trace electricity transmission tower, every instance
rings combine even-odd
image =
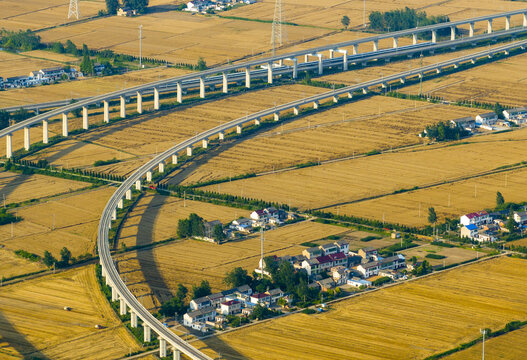
[[[275,0],[275,6],[274,17],[272,25],[272,33],[271,42],[273,49],[273,55],[275,55],[275,50],[276,46],[282,46],[285,41],[286,43],[287,37],[286,29],[285,24],[282,28],[282,25],[285,21],[285,16],[282,5],[282,0]]]
[[[77,20],[79,19],[80,15],[80,10],[78,2],[80,0],[70,0],[69,10],[68,15],[68,19],[72,17],[73,16],[75,16]]]

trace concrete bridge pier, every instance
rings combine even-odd
[[[202,147],[203,149],[207,149],[208,147],[208,141],[207,139],[203,139],[202,142]]]
[[[406,78],[405,77],[401,77],[400,80],[401,84],[404,84],[406,82]]]
[[[353,97],[353,93],[352,92],[348,92],[347,95],[349,99],[352,99]]]
[[[524,13],[523,16],[523,27],[527,27],[527,13]]]
[[[237,134],[241,134],[242,132],[242,128],[239,124],[237,127],[236,125],[236,132]]]
[[[358,44],[353,44],[352,47],[352,54],[354,55],[358,54]]]
[[[228,77],[227,73],[223,72],[222,77],[223,75],[223,81],[222,92],[226,94],[228,93]]]
[[[317,54],[318,60],[318,74],[321,75],[323,74],[323,54]]]
[[[126,201],[127,200],[132,200],[132,190],[130,189],[128,189],[125,194]]]
[[[107,100],[103,101],[103,121],[106,123],[110,122],[109,121],[109,101],[105,101]]]
[[[24,129],[24,148],[26,151],[29,150],[30,146],[30,128],[29,126],[25,126]]]
[[[146,181],[148,182],[152,181],[152,173],[151,171],[147,171],[146,174]]]
[[[143,322],[144,338],[144,342],[147,343],[151,341],[151,329],[147,324]]]
[[[163,358],[167,356],[167,343],[165,339],[161,338],[159,340],[160,349],[159,347],[159,355],[162,359]]]
[[[245,70],[245,86],[246,88],[250,88],[251,86],[251,82],[250,67],[246,67]]]
[[[126,315],[127,311],[127,307],[126,302],[125,302],[123,297],[121,295],[120,300],[120,315]]]
[[[475,59],[471,59],[471,63],[474,64],[475,64],[476,59],[475,61]]]
[[[313,104],[313,109],[318,109],[319,107],[319,103],[318,101],[314,101]]]
[[[47,119],[45,121],[44,119],[42,123],[43,133],[43,142],[44,144],[48,144],[49,142],[49,135],[48,129],[49,123]]]
[[[492,19],[488,19],[490,20],[487,20],[487,31],[489,34],[492,33],[493,29],[492,28]]]
[[[456,69],[460,66],[459,65],[458,63],[454,63],[453,65],[454,69]]]
[[[436,71],[437,74],[441,73],[441,68],[437,68]]]
[[[332,99],[334,103],[338,103],[339,98],[337,97],[339,96],[335,95],[332,97]]]
[[[190,156],[188,157],[192,156],[192,148],[193,147],[189,146],[187,148],[187,156]]]
[[[124,205],[123,207],[123,200],[122,198],[118,201],[118,205],[116,206],[120,209],[123,209]]]
[[[474,35],[474,29],[475,25],[472,21],[470,24],[469,22],[469,37],[473,37]]]
[[[298,62],[297,58],[292,58],[288,60],[294,61],[293,62],[293,69],[292,78],[295,79],[297,78],[298,71],[297,68]]]
[[[256,118],[254,121],[254,124],[257,126],[261,124],[260,118]]]
[[[112,218],[112,220],[116,220],[117,218],[117,213],[116,209],[113,209],[112,214],[111,220]]]
[[[510,18],[511,18],[510,16],[506,16],[505,20],[506,20],[505,26],[505,30],[510,30]]]
[[[432,42],[435,43],[437,42],[437,32],[436,30],[432,30]]]
[[[398,48],[398,37],[393,37],[393,48]]]
[[[126,116],[126,100],[125,96],[120,96],[120,116],[121,118],[125,118]]]
[[[413,34],[412,35],[412,41],[413,45],[416,45],[417,43],[417,39],[418,41],[417,36],[417,34],[415,33]]]
[[[6,135],[6,156],[7,158],[11,158],[12,156],[12,134],[10,133]]]
[[[276,112],[274,114],[274,121],[279,121],[280,117],[279,118],[279,114],[280,113]]]
[[[135,186],[136,190],[141,191],[141,181],[139,180],[137,180],[135,184]]]
[[[139,92],[137,92],[137,112],[140,114],[144,113],[143,112],[142,98],[142,94]]]
[[[68,135],[68,117],[66,113],[63,113],[62,116],[62,136],[67,137]]]
[[[294,106],[296,107],[293,107],[293,111],[294,115],[299,115],[300,111],[299,107],[298,106]]]
[[[367,94],[368,93],[368,89],[367,88],[363,88],[362,90],[363,94]]]
[[[177,155],[172,155],[172,164],[175,165],[178,163],[178,159]]]
[[[329,59],[333,59],[334,58],[334,54],[335,50],[334,49],[330,49],[328,50],[329,52]]]
[[[224,132],[219,132],[218,134],[220,142],[221,141],[223,141],[225,136]]]
[[[347,71],[348,69],[348,60],[347,55],[348,57],[348,51],[346,50],[340,50],[338,51],[344,55],[342,56],[343,62],[343,71]]]
[[[178,103],[182,103],[182,90],[181,83],[179,82],[176,83],[177,91],[177,95],[176,99]]]
[[[88,130],[89,126],[88,113],[88,107],[84,106],[83,108],[82,106],[82,111],[83,121],[82,126],[84,130]]]
[[[115,286],[114,286],[110,289],[112,289],[112,297],[111,295],[112,302],[116,301],[118,300],[118,296],[117,291]]]
[[[305,63],[309,62],[309,54],[305,54],[304,57],[304,61]]]
[[[164,162],[160,162],[158,165],[158,169],[160,173],[164,173],[165,169],[165,166]]]
[[[178,349],[174,348],[173,349],[173,360],[181,360],[181,353]]]
[[[373,43],[373,51],[378,51],[378,40],[374,40]]]
[[[137,328],[137,314],[135,312],[131,311],[131,327],[133,328]]]
[[[456,37],[456,28],[455,26],[451,26],[451,41],[454,41]]]
[[[200,98],[205,98],[205,82],[203,77],[200,77]]]
[[[274,63],[270,62],[268,64],[268,71],[267,82],[270,84],[274,83],[273,82],[273,64]]]
[[[154,110],[158,110],[160,109],[159,92],[159,91],[158,87],[154,87]]]

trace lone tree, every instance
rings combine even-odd
[[[437,216],[434,208],[432,207],[431,206],[428,210],[428,222],[432,224],[435,224],[437,221]]]
[[[498,191],[496,195],[496,203],[498,207],[504,204],[504,198],[502,194]]]
[[[201,297],[206,296],[211,294],[211,290],[209,282],[206,280],[202,280],[199,286],[192,286],[192,299],[196,299]]]
[[[342,25],[346,28],[348,28],[349,24],[350,24],[350,20],[348,16],[344,15],[341,20]]]

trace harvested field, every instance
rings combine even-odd
[[[6,249],[13,250],[22,249],[40,255],[46,250],[50,251],[55,257],[59,257],[60,250],[64,247],[68,248],[74,257],[87,253],[94,253],[98,223],[103,209],[114,188],[104,187],[98,189],[88,190],[81,193],[62,197],[32,206],[28,206],[17,210],[18,215],[22,217],[23,221],[13,224],[13,237],[11,237],[11,225],[0,226],[0,244],[4,245]]]
[[[291,0],[284,4],[284,10],[287,21],[303,25],[325,26],[335,28],[342,29],[341,19],[344,14],[350,18],[350,28],[359,28],[363,23],[363,1],[355,0],[343,2],[336,0],[330,0],[322,2],[311,0]],[[480,3],[470,0],[458,0],[446,2],[434,1],[394,1],[378,0],[366,4],[366,18],[371,11],[388,11],[407,7],[426,11],[428,15],[449,15],[451,20],[458,20],[511,10],[523,8],[522,4],[517,4],[502,0],[493,2]],[[263,0],[255,4],[229,11],[228,15],[243,17],[254,19],[273,20],[274,0]],[[499,28],[503,28],[504,24],[494,24]],[[519,26],[521,20],[514,18]],[[483,22],[476,25],[483,28]],[[289,26],[288,30],[293,27]]]
[[[523,328],[498,337],[485,340],[485,357],[492,359],[520,359],[525,357],[527,345],[527,328]],[[443,358],[449,360],[476,359],[480,357],[482,352],[482,346],[481,343]],[[478,335],[476,333],[474,337],[475,339]]]
[[[443,105],[435,105],[387,97],[376,96],[294,120],[242,141],[211,158],[187,176],[184,183],[193,183],[253,172],[255,173],[294,166],[301,163],[314,162],[353,156],[375,150],[384,150],[421,143],[422,141],[417,135],[428,125],[441,121],[444,121],[477,114],[473,109]],[[263,153],[260,149],[267,149]]]
[[[204,279],[209,281],[213,291],[225,289],[226,285],[222,282],[225,274],[235,267],[240,266],[247,269],[250,274],[258,265],[260,254],[260,239],[259,234],[255,234],[245,239],[226,243],[219,245],[197,240],[181,240],[159,247],[127,254],[119,257],[119,271],[126,279],[131,292],[140,298],[144,294],[143,302],[145,306],[150,309],[160,304],[158,299],[165,300],[169,298],[171,291],[175,291],[178,283],[182,283],[189,288]],[[273,255],[300,254],[305,247],[298,244],[319,239],[347,231],[340,227],[310,222],[304,222],[282,227],[265,233],[264,248],[264,256]],[[161,217],[156,221],[156,225],[161,225],[165,222]],[[151,297],[152,291],[156,294],[156,300]],[[139,226],[138,233],[143,230]]]
[[[75,17],[67,19],[69,2],[59,2],[52,0],[35,0],[27,1],[5,0],[2,3],[2,14],[0,18],[0,28],[5,28],[9,30],[24,30],[29,29],[34,30],[57,26],[76,21]],[[105,4],[103,0],[80,0],[79,5],[81,12],[81,19],[97,15],[98,11],[105,9]]]
[[[401,359],[422,358],[451,348],[461,343],[471,340],[479,335],[479,329],[486,327],[496,330],[512,320],[526,320],[525,308],[527,288],[521,285],[527,275],[527,261],[519,259],[499,258],[449,271],[422,279],[380,290],[332,305],[328,312],[313,315],[297,314],[274,320],[207,340],[209,346],[230,359],[337,359]],[[349,334],[362,334],[350,343]]]
[[[429,244],[401,251],[404,256],[409,259],[415,256],[419,261],[428,261],[433,266],[441,267],[459,263],[476,258],[478,255],[475,250],[458,248],[450,248],[432,245]],[[443,259],[434,259],[424,257],[429,254],[434,254],[444,256],[446,257]],[[479,256],[485,255],[480,252]]]
[[[129,352],[139,350],[139,346],[123,326],[100,292],[95,276],[94,265],[39,278],[4,287],[0,293],[0,358],[16,358],[83,359],[119,358]],[[95,329],[96,323],[105,327],[101,330]],[[62,310],[66,306],[71,307],[71,311]]]
[[[45,159],[51,164],[60,166],[91,167],[96,160],[110,159],[114,157],[123,159],[133,154],[133,161],[140,160],[141,164],[147,160],[134,158],[153,155],[172,147],[176,142],[187,138],[200,132],[236,118],[271,106],[275,103],[283,103],[305,96],[316,94],[325,91],[323,89],[300,85],[293,85],[269,88],[259,91],[247,93],[179,110],[167,110],[120,121],[114,124],[72,137],[72,140],[45,149],[28,158],[32,160]],[[105,170],[113,173],[126,174],[137,166],[128,166],[127,161],[119,164],[112,165],[108,168],[97,168],[97,171]],[[60,131],[60,122],[50,124],[50,131]],[[127,154],[116,156],[115,151],[120,151]],[[88,144],[93,147],[88,150],[83,149]],[[14,134],[20,137],[24,134]],[[101,149],[96,151],[95,146]],[[107,148],[113,149],[111,153]],[[15,141],[19,141],[15,135]]]
[[[227,62],[268,51],[271,49],[270,39],[271,29],[271,24],[258,22],[225,19],[191,14],[186,12],[159,12],[131,18],[120,17],[102,18],[68,27],[67,32],[61,28],[53,29],[39,33],[43,41],[48,42],[72,40],[76,44],[85,44],[94,49],[110,49],[120,53],[137,55],[138,48],[137,28],[141,23],[144,27],[143,31],[142,50],[143,56],[161,59],[176,63],[196,64],[199,57],[203,57],[209,65]],[[288,27],[288,40],[293,43],[327,34],[331,30],[308,27]]]
[[[91,186],[91,184],[77,181],[35,174],[31,175],[27,175],[6,171],[0,171],[0,199],[6,204],[23,202],[33,199],[38,199],[64,193],[76,191],[80,189],[86,188]]]
[[[0,248],[0,278],[9,278],[15,276],[31,273],[42,270],[46,268],[41,264],[36,262],[32,262],[26,259],[21,258],[17,256],[11,251]]]
[[[527,238],[524,238],[519,240],[513,241],[507,244],[508,245],[523,246],[527,246]]]
[[[248,217],[250,212],[246,210],[210,204],[197,201],[192,201],[190,196],[186,201],[180,198],[164,196],[150,193],[142,197],[130,213],[123,225],[119,238],[119,243],[123,243],[127,246],[131,246],[142,245],[177,237],[178,220],[186,218],[192,213],[196,213],[207,221],[220,220],[224,225],[241,216]]]
[[[13,89],[3,92],[0,98],[0,107],[8,107],[34,103],[48,102],[66,99],[100,95],[101,94],[115,91],[124,88],[181,75],[188,73],[189,71],[175,68],[157,67],[159,68],[146,69],[139,71],[132,71],[122,75],[117,75],[102,77],[97,77],[48,85],[44,87],[39,86],[27,88]],[[31,65],[27,65],[29,69],[21,74],[42,68],[34,65],[31,59]],[[0,75],[5,77],[1,65],[4,63],[0,61]],[[12,66],[16,71],[15,75],[20,75],[20,71],[18,67]],[[11,69],[12,65],[8,62],[7,68]],[[0,52],[0,60],[4,53],[9,54],[4,52]],[[55,62],[48,66],[56,66]],[[18,55],[8,54],[13,56],[18,56]],[[20,62],[24,61],[20,58]]]
[[[56,62],[49,60],[33,58],[5,51],[0,51],[0,75],[4,78],[16,76],[26,76],[32,71],[55,66],[58,66]],[[5,96],[6,92],[2,92],[2,98]]]
[[[490,103],[494,103],[498,102],[503,105],[516,106],[524,106],[527,101],[527,70],[524,66],[527,60],[527,54],[521,54],[510,58],[501,60],[458,73],[423,82],[422,92],[441,97],[447,100],[454,101],[464,100]],[[419,92],[419,85],[414,85],[403,90],[404,92],[415,94]]]
[[[334,213],[338,210],[341,214],[380,220],[384,217],[387,222],[421,227],[427,225],[428,207],[434,207],[440,222],[447,218],[457,218],[462,214],[468,213],[482,209],[494,208],[496,200],[496,192],[500,191],[507,201],[518,202],[527,201],[525,193],[527,189],[527,169],[524,168],[487,176],[483,176],[472,179],[425,189],[413,191],[331,208],[326,210]],[[419,217],[419,207],[421,209]]]
[[[455,146],[433,146],[342,161],[311,167],[240,180],[221,184],[221,191],[235,195],[257,198],[280,203],[287,203],[303,209],[335,205],[414,187],[441,183],[445,181],[460,180],[468,176],[474,176],[483,172],[519,162],[527,149],[526,135],[527,130],[519,130],[514,132],[482,136],[472,142]],[[494,157],[492,163],[485,160],[488,154],[507,153],[508,157]],[[202,188],[217,192],[217,185]],[[434,171],[429,170],[432,163]],[[507,138],[515,141],[505,141]],[[279,183],[280,187],[273,185]]]

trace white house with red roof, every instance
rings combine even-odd
[[[222,302],[220,306],[220,313],[224,315],[230,315],[235,314],[241,312],[241,302],[237,300],[231,300],[223,302]]]
[[[485,224],[490,223],[492,220],[491,216],[485,211],[478,211],[480,212],[475,212],[467,214],[464,215],[460,217],[460,224],[467,226],[468,225],[472,224],[478,226]]]
[[[270,302],[271,301],[271,297],[269,294],[263,293],[255,293],[257,294],[252,294],[250,298],[250,302],[256,304],[265,304]]]

